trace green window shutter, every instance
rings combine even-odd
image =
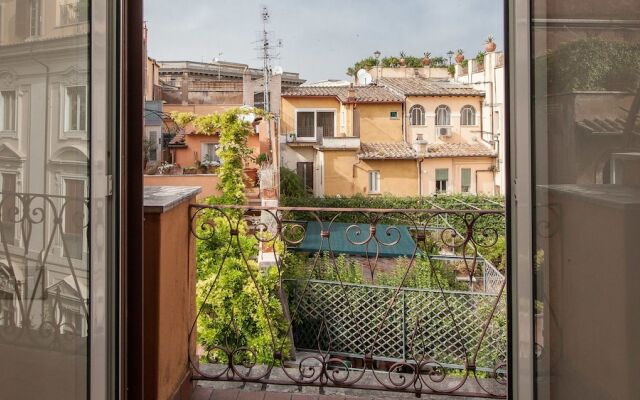
[[[470,187],[471,185],[471,169],[467,168],[463,168],[462,170],[461,168],[461,185],[464,187]]]
[[[444,180],[448,180],[448,169],[437,169],[435,170],[436,180],[439,181]]]

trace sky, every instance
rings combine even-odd
[[[274,39],[282,39],[282,47],[279,51],[279,58],[272,63],[287,71],[300,73],[301,78],[311,81],[330,79],[347,79],[346,70],[356,61],[369,56],[378,49],[385,56],[397,56],[402,51],[410,55],[421,56],[426,50],[434,56],[446,56],[446,51],[463,49],[468,59],[484,48],[484,39],[493,34],[500,50],[503,44],[503,0],[145,0],[145,17],[149,30],[148,52],[150,57],[163,61],[173,60],[210,61],[215,58],[248,64],[253,67],[262,67],[255,48],[262,28],[261,11],[263,6],[268,7],[271,16],[268,28]]]

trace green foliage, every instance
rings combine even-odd
[[[568,43],[559,47],[546,55],[536,59],[536,70],[549,72],[547,78],[550,92],[555,93],[574,91],[628,90],[636,88],[640,79],[640,44],[611,41],[595,38],[589,38]]]
[[[304,198],[307,196],[303,181],[294,171],[285,167],[280,167],[280,189],[281,197],[286,198]]]
[[[256,158],[256,163],[259,165],[268,161],[268,155],[265,153],[260,153]]]
[[[174,122],[181,128],[183,128],[188,124],[192,122],[196,119],[196,115],[194,113],[188,112],[180,112],[174,111],[170,113],[170,115]]]
[[[199,236],[208,238],[197,242],[197,306],[203,310],[198,320],[198,341],[206,349],[221,346],[232,350],[244,347],[255,351],[258,363],[273,362],[274,350],[283,351],[285,355],[290,347],[287,341],[287,325],[278,296],[278,273],[275,267],[266,272],[260,272],[255,261],[258,247],[257,239],[247,234],[246,224],[240,223],[238,239],[229,235],[230,224],[224,217],[215,217],[211,211],[202,216],[202,221],[210,221],[216,228],[212,229],[207,225],[198,229]],[[219,350],[214,350],[209,354],[213,361],[227,363],[225,353]],[[235,363],[251,361],[252,355],[247,352],[236,354]]]
[[[422,62],[423,57],[418,57],[404,54],[402,51],[399,57],[393,56],[384,57],[380,59],[380,65],[385,68],[395,68],[400,67],[400,58],[404,58],[406,67],[413,68],[419,68],[423,67]],[[377,60],[373,57],[368,57],[356,62],[353,66],[348,68],[347,75],[351,76],[355,76],[358,70],[362,69],[369,70],[373,68],[377,65]],[[431,59],[431,67],[440,68],[446,67],[447,62],[444,57],[435,57]]]
[[[464,282],[458,282],[456,278],[456,272],[450,265],[442,261],[431,260],[425,256],[418,256],[407,273],[409,266],[409,259],[404,258],[398,259],[398,263],[397,267],[389,271],[382,271],[377,274],[375,283],[379,285],[396,287],[400,286],[408,288],[424,288],[450,290],[463,290],[468,288]],[[407,274],[405,279],[405,272]]]
[[[479,51],[476,56],[475,59],[478,64],[483,64],[485,59],[486,53],[485,51]]]
[[[482,248],[481,251],[482,255],[501,272],[504,274],[506,270],[506,239],[504,236],[500,236],[497,241],[493,246],[486,248]]]
[[[447,67],[448,72],[451,76],[455,75],[455,65],[452,64]]]
[[[347,75],[352,76],[356,76],[357,72],[361,69],[369,70],[376,66],[377,64],[377,60],[373,57],[371,56],[356,62],[353,67],[348,68],[347,73]]]

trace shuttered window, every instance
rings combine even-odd
[[[368,175],[369,177],[369,182],[368,189],[369,193],[380,193],[380,172],[378,171],[370,171]]]
[[[436,192],[447,192],[448,180],[448,169],[436,169],[435,171],[436,185]]]
[[[466,193],[470,192],[471,180],[471,169],[469,168],[462,168],[461,171],[461,192]]]

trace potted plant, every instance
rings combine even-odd
[[[425,52],[422,60],[422,64],[425,68],[426,67],[431,65],[431,61],[430,57],[431,53],[427,52]]]
[[[266,153],[260,153],[256,158],[256,164],[261,165],[264,163],[265,163],[268,161],[268,157]]]
[[[400,55],[399,63],[401,67],[405,67],[406,65],[406,54],[403,50],[402,52],[401,50]]]
[[[495,39],[493,35],[489,35],[489,36],[485,41],[485,48],[486,52],[493,52],[496,50],[497,46],[494,39]]]
[[[464,51],[461,49],[459,49],[456,51],[455,60],[457,64],[461,64],[464,60],[465,59],[464,55]]]

